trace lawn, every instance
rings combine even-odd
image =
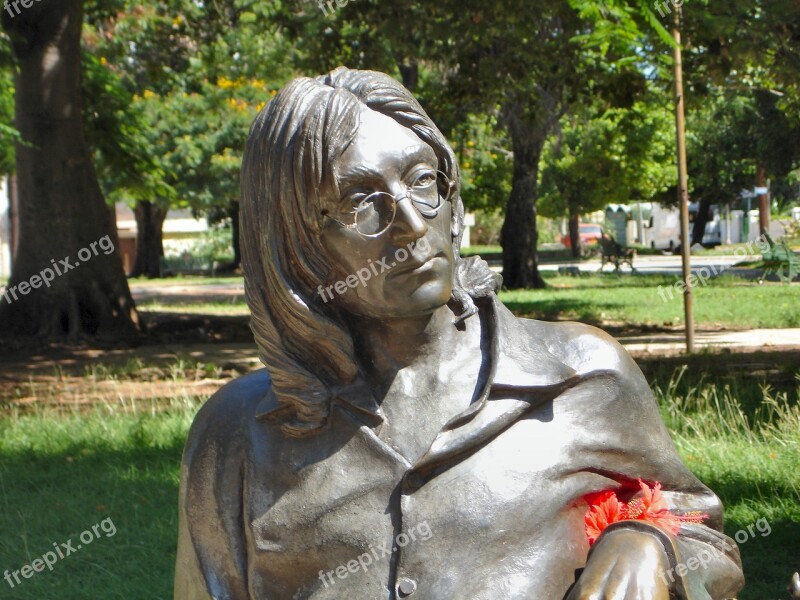
[[[182,393],[173,397],[135,402],[124,396],[89,408],[15,401],[0,406],[0,570],[16,570],[52,549],[54,543],[75,542],[76,552],[12,589],[0,580],[0,598],[16,599],[57,600],[149,600],[170,598],[177,526],[177,494],[182,446],[192,418],[203,399]],[[800,498],[796,468],[800,461],[800,412],[796,403],[800,386],[795,364],[769,376],[783,385],[768,387],[753,373],[739,369],[731,375],[690,376],[680,368],[666,372],[662,364],[647,368],[664,415],[684,459],[697,475],[720,495],[726,507],[726,532],[732,536],[743,530],[748,536],[740,546],[749,583],[740,600],[781,599],[796,562],[797,540],[800,536]],[[94,368],[92,386],[104,379],[120,381],[137,377],[135,371]],[[77,550],[79,536],[102,522],[114,524],[113,536],[101,531],[91,543]],[[181,376],[182,363],[171,369],[173,381]]]
[[[560,276],[552,272],[544,272],[548,288],[543,290],[519,290],[502,292],[500,298],[516,315],[547,320],[577,320],[603,327],[629,326],[634,328],[675,327],[683,324],[683,303],[681,291],[675,287],[676,278],[662,275],[638,275],[606,273],[585,274],[579,277]],[[768,282],[762,285],[726,274],[709,281],[707,285],[697,287],[693,290],[696,327],[714,329],[780,328],[800,327],[800,287],[797,283],[789,285]],[[242,282],[236,278],[207,280],[186,278],[159,282],[165,294],[139,301],[137,305],[143,312],[229,315],[245,316],[249,314],[243,294],[207,299],[187,299],[179,295],[170,295],[169,288],[187,282],[195,282],[200,286]],[[134,286],[150,284],[137,282]]]
[[[518,290],[501,292],[500,299],[517,315],[548,320],[576,320],[601,326],[666,327],[682,325],[684,319],[682,291],[675,287],[676,278],[656,275],[618,275],[609,273],[578,277],[555,276],[545,278],[550,286],[544,290]],[[722,328],[731,329],[800,327],[800,284],[766,283],[762,285],[743,281],[733,276],[723,275],[693,289],[695,326],[703,328]]]

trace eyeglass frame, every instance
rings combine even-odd
[[[437,176],[437,180],[435,184],[437,188],[437,196],[441,197],[442,201],[435,209],[434,207],[432,214],[426,214],[419,209],[417,204],[412,197],[412,186],[406,185],[405,194],[400,194],[394,195],[389,192],[383,191],[374,191],[367,195],[360,203],[364,203],[366,199],[375,195],[383,194],[392,198],[393,202],[393,213],[391,219],[384,229],[374,234],[366,234],[358,230],[355,216],[352,224],[345,223],[330,215],[326,208],[321,211],[322,216],[326,217],[349,230],[354,230],[363,237],[368,238],[377,238],[384,234],[391,228],[395,221],[397,213],[397,205],[400,201],[408,199],[417,212],[422,216],[429,219],[434,218],[442,207],[452,196],[455,185],[455,181],[451,180],[447,174],[440,170],[436,169]],[[439,181],[438,176],[441,176],[447,187],[447,196],[442,196],[439,191]],[[356,215],[358,212],[356,208],[351,214]]]

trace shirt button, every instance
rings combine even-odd
[[[417,583],[412,579],[405,577],[403,577],[398,580],[397,587],[398,594],[402,597],[406,597],[412,595],[416,591],[417,587]]]

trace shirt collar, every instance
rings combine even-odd
[[[488,355],[489,373],[480,396],[475,402],[445,425],[445,430],[451,430],[471,420],[488,402],[492,392],[506,390],[511,394],[515,391],[556,388],[576,376],[576,372],[549,352],[544,345],[533,340],[524,331],[524,325],[493,295],[475,301],[479,308],[478,316],[482,327],[486,327],[491,341]],[[370,428],[382,425],[385,418],[371,388],[363,380],[338,388],[332,394],[331,407],[345,411]],[[275,418],[291,413],[291,407],[277,404],[273,393],[268,393],[258,406],[256,412],[256,419]]]

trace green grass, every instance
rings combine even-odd
[[[135,404],[125,399],[87,409],[65,408],[25,409],[12,403],[0,411],[0,556],[0,570],[15,570],[51,549],[53,544],[78,539],[80,533],[109,517],[117,529],[114,537],[101,537],[55,565],[52,573],[45,569],[12,590],[0,579],[1,596],[10,600],[170,599],[177,530],[177,498],[181,450],[192,418],[201,401],[189,396]],[[800,409],[797,404],[800,378],[778,392],[742,370],[730,377],[691,376],[682,372],[657,371],[652,377],[663,415],[687,465],[722,498],[726,511],[726,532],[731,536],[766,518],[770,535],[757,532],[740,545],[748,585],[739,600],[783,599],[790,574],[797,569],[796,550],[800,529],[800,493],[796,468],[800,461]],[[135,364],[112,368],[97,367],[86,377],[111,378],[128,374]]]
[[[145,300],[137,302],[137,308],[142,311],[149,312],[192,314],[235,315],[246,316],[250,314],[248,307],[243,297],[231,297],[231,300],[222,300],[211,302],[184,301],[170,302],[166,302],[154,300]]]
[[[133,289],[140,287],[163,287],[178,286],[190,284],[194,286],[197,285],[204,285],[243,284],[243,277],[240,275],[233,275],[226,277],[216,277],[181,275],[155,279],[139,278],[132,278],[128,280],[129,286]]]
[[[30,414],[14,414],[0,418],[0,556],[0,569],[14,571],[53,548],[53,544],[72,540],[77,552],[56,563],[52,572],[45,570],[12,589],[0,580],[0,597],[8,599],[59,599],[150,600],[170,597],[177,528],[176,504],[179,479],[178,468],[185,436],[196,405],[176,402],[167,410],[154,406],[147,412],[135,412],[124,406],[99,408],[87,414],[45,412]],[[109,517],[117,530],[112,538],[101,532],[100,538],[78,551],[79,535]]]
[[[462,248],[460,252],[461,256],[485,255],[502,254],[502,247],[499,245],[475,245],[464,248]]]
[[[624,324],[637,327],[677,326],[683,324],[683,303],[682,292],[674,287],[675,277],[647,275],[634,276],[609,273],[582,277],[552,277],[547,279],[550,287],[544,290],[518,290],[501,292],[500,298],[516,315],[549,320],[575,320],[600,325]],[[745,282],[732,276],[723,275],[693,290],[695,325],[708,328],[719,327],[732,329],[800,327],[800,285],[768,284],[761,285]]]
[[[738,534],[747,585],[739,600],[783,598],[791,574],[800,566],[796,562],[797,541],[800,536],[800,485],[797,468],[800,463],[800,407],[796,401],[800,387],[796,386],[793,392],[776,392],[762,382],[759,397],[754,394],[744,394],[744,403],[738,398],[739,386],[752,390],[752,382],[746,382],[747,374],[732,384],[719,385],[714,381],[701,381],[681,390],[679,374],[664,387],[655,387],[664,418],[685,462],[696,475],[720,496],[725,507],[725,532],[732,537]]]

